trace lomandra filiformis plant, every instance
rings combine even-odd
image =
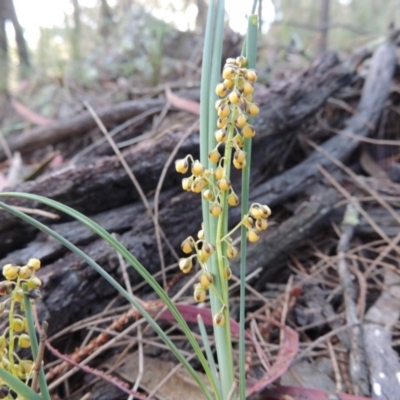
[[[182,179],[182,186],[184,190],[202,194],[203,199],[209,203],[209,212],[212,218],[217,219],[215,236],[215,242],[206,236],[203,223],[197,235],[197,240],[191,236],[185,239],[181,245],[182,251],[188,256],[179,260],[179,266],[183,273],[190,272],[196,258],[202,270],[199,281],[194,287],[194,299],[198,302],[204,302],[207,296],[207,291],[212,290],[220,304],[219,311],[213,314],[214,325],[223,326],[226,322],[226,311],[228,307],[228,294],[226,289],[227,285],[223,285],[220,293],[213,283],[216,278],[208,266],[209,259],[215,252],[218,268],[217,272],[220,282],[229,280],[232,275],[229,260],[238,256],[238,249],[233,243],[232,234],[243,225],[247,230],[247,239],[251,242],[257,242],[260,237],[260,233],[268,227],[267,219],[272,214],[268,206],[259,204],[252,204],[240,222],[226,234],[223,228],[227,224],[228,207],[233,207],[238,205],[240,201],[231,183],[231,164],[235,168],[240,170],[246,167],[247,155],[243,149],[244,139],[250,139],[254,137],[256,132],[253,126],[249,123],[249,119],[259,114],[259,107],[253,101],[254,82],[258,79],[255,71],[246,68],[247,60],[242,56],[235,59],[231,58],[227,59],[222,74],[223,81],[216,86],[216,93],[220,98],[215,105],[218,113],[217,128],[215,134],[216,146],[208,155],[209,163],[216,166],[208,169],[190,155],[176,161],[175,166],[178,173],[186,174],[190,169],[191,175]]]

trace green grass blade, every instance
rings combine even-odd
[[[187,337],[193,348],[209,379],[213,390],[217,393],[217,387],[213,376],[206,359],[186,322],[163,289],[153,277],[125,247],[100,226],[90,219],[75,210],[56,201],[37,195],[25,193],[0,193],[0,197],[16,197],[30,200],[45,204],[69,215],[79,221],[92,230],[105,240],[133,266],[156,292],[165,304]],[[175,355],[197,382],[208,398],[211,396],[208,389],[191,366],[168,337],[154,320],[133,297],[94,261],[78,248],[48,227],[25,214],[4,203],[0,202],[0,207],[14,215],[22,219],[53,237],[83,259],[102,276],[133,305],[134,305]]]
[[[0,367],[0,381],[5,384],[9,387],[19,395],[26,399],[33,400],[44,400],[44,398],[35,392],[21,381],[21,380],[10,373],[4,369],[5,368]]]
[[[240,322],[239,343],[239,390],[241,399],[246,399],[245,364],[245,288],[246,266],[247,244],[247,240],[246,236],[247,230],[243,225],[241,231],[240,274],[240,305],[239,318]],[[257,15],[250,15],[248,22],[248,31],[246,41],[246,55],[248,68],[255,69],[257,48],[257,31],[258,19]],[[250,167],[251,169],[251,139],[244,139],[244,150],[246,153],[248,162],[242,173],[242,191],[241,195],[242,199],[241,213],[243,218],[248,211],[249,207]],[[252,124],[252,119],[249,118],[249,123]]]
[[[27,286],[25,283],[23,286],[24,291],[23,300],[24,298],[25,314],[27,321],[28,331],[31,342],[31,348],[34,361],[37,360],[38,354],[38,347],[39,349],[38,342],[34,322],[33,313],[32,309],[31,302],[27,294],[24,293],[27,291]],[[51,400],[50,394],[48,388],[45,376],[43,365],[42,365],[39,372],[39,384],[43,400]]]

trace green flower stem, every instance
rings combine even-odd
[[[239,331],[239,385],[240,399],[246,399],[246,394],[245,358],[245,289],[246,267],[247,243],[247,229],[242,225],[241,234],[240,269],[240,290]],[[247,163],[242,172],[242,205],[241,207],[242,221],[248,211],[249,207],[250,168],[251,168],[251,139],[244,138],[244,150],[247,155],[246,159]],[[246,52],[247,66],[254,69],[256,64],[257,42],[257,33],[258,19],[257,15],[250,15],[248,22],[248,31],[246,41]],[[256,0],[253,5],[253,13],[255,9]],[[252,123],[252,118],[249,118],[249,123]]]

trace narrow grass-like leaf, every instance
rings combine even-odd
[[[22,198],[38,202],[50,206],[71,216],[82,223],[96,233],[105,240],[131,264],[141,275],[159,296],[170,311],[183,331],[193,348],[209,379],[213,390],[217,393],[217,387],[207,361],[189,327],[177,309],[163,289],[153,277],[126,248],[99,225],[87,217],[75,210],[56,201],[37,195],[25,193],[0,193],[0,197],[15,197]],[[167,345],[196,381],[207,397],[212,398],[208,389],[194,370],[173,343],[163,331],[156,322],[134,298],[103,269],[82,251],[70,242],[45,225],[25,214],[4,203],[0,202],[0,207],[14,215],[22,219],[53,237],[83,259],[102,276],[132,304],[138,310]]]
[[[247,244],[247,240],[246,236],[247,230],[243,225],[241,231],[241,243],[240,266],[240,306],[239,317],[240,323],[239,346],[239,390],[241,399],[246,399],[245,362],[245,289],[246,267]],[[254,69],[256,64],[257,42],[257,32],[258,16],[253,14],[249,17],[248,24],[248,30],[246,40],[246,51],[247,67]],[[248,162],[242,173],[242,191],[241,195],[242,199],[241,213],[243,218],[248,211],[249,207],[250,167],[251,169],[251,139],[244,139],[244,150],[246,153]],[[252,124],[252,119],[249,118],[249,123]],[[253,9],[256,7],[254,1]]]
[[[38,343],[36,331],[34,323],[33,313],[31,303],[29,298],[26,293],[27,289],[27,285],[25,283],[23,286],[24,291],[23,300],[24,300],[25,314],[27,321],[29,337],[30,337],[32,354],[34,360],[37,360],[39,348]],[[39,384],[43,400],[51,400],[50,394],[48,388],[47,382],[45,377],[43,365],[42,365],[39,372]]]
[[[9,387],[19,395],[26,399],[33,400],[44,400],[44,398],[35,392],[29,387],[23,383],[20,379],[16,377],[4,369],[5,368],[0,367],[0,381],[5,384]]]

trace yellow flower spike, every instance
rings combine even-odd
[[[218,188],[222,191],[226,191],[230,189],[231,187],[231,183],[229,179],[225,177],[224,177],[219,180],[218,180],[217,184]]]
[[[182,173],[183,174],[187,172],[189,167],[189,164],[187,160],[185,159],[179,159],[175,161],[175,168],[178,173]]]
[[[221,178],[223,177],[225,172],[223,167],[220,166],[215,170],[214,175],[217,180],[223,179]]]
[[[205,179],[201,178],[196,178],[193,182],[191,187],[191,191],[195,193],[199,193],[207,186],[207,182]]]
[[[221,158],[221,156],[218,150],[219,149],[214,149],[208,154],[208,158],[210,162],[214,163],[218,163]]]
[[[29,348],[31,345],[31,343],[29,335],[25,334],[21,334],[18,339],[18,346],[21,348]]]
[[[242,223],[246,228],[251,229],[253,226],[254,221],[253,218],[249,217],[250,216],[245,216],[242,221]]]
[[[185,274],[190,272],[193,266],[192,258],[191,257],[189,258],[181,258],[179,261],[179,267],[182,272],[185,273]]]
[[[238,249],[234,246],[229,246],[227,249],[226,253],[227,257],[232,259],[233,258],[237,257],[238,253]]]
[[[268,227],[268,223],[266,219],[260,219],[256,221],[255,228],[259,231],[263,231],[267,229]]]
[[[197,160],[192,164],[192,168],[191,170],[193,175],[197,177],[201,176],[204,172],[205,169],[203,165]]]
[[[210,243],[204,243],[202,248],[202,252],[206,255],[209,256],[213,254],[215,250],[215,246]]]
[[[27,286],[29,290],[34,290],[40,288],[42,284],[41,280],[38,277],[34,276],[27,281]]]
[[[193,296],[196,302],[204,302],[206,298],[206,291],[204,287],[200,284],[196,284],[194,288],[194,294]]]
[[[237,127],[242,128],[246,126],[247,122],[247,117],[242,113],[236,117],[235,122],[236,126],[239,126]]]
[[[215,203],[211,206],[210,211],[210,213],[212,216],[217,217],[222,213],[222,208],[219,204]]]
[[[223,270],[224,278],[228,280],[230,280],[232,277],[232,271],[230,267],[228,266],[226,266]]]
[[[222,75],[223,79],[227,79],[231,80],[234,79],[234,78],[236,74],[236,69],[232,67],[225,67],[223,70]]]
[[[227,117],[222,117],[224,118],[219,117],[217,121],[217,127],[221,129],[225,129],[227,127],[228,123],[229,122]]]
[[[33,268],[31,268],[26,265],[20,268],[18,276],[22,279],[28,279],[32,276],[34,272]]]
[[[22,320],[18,318],[14,318],[12,322],[12,326],[11,327],[14,331],[18,332],[22,332],[24,329],[24,324],[23,320]]]
[[[6,264],[3,268],[3,274],[6,279],[10,281],[15,280],[18,276],[18,272],[19,274],[20,267],[13,264]]]
[[[241,132],[244,137],[250,139],[254,137],[255,135],[255,130],[253,126],[247,124],[242,128]]]
[[[246,67],[247,61],[247,60],[244,56],[240,56],[236,58],[236,64],[240,67]]]
[[[224,118],[229,116],[231,111],[230,106],[226,104],[222,104],[218,109],[218,115],[220,118]]]
[[[227,93],[227,90],[223,83],[219,83],[216,87],[216,91],[215,89],[216,94],[220,97],[225,97]]]
[[[237,145],[239,148],[243,148],[244,144],[244,142],[242,136],[240,134],[236,134],[233,139],[233,140]]]
[[[247,108],[247,111],[249,115],[254,117],[254,116],[258,115],[260,110],[259,109],[258,105],[254,103],[250,104],[249,104]]]
[[[212,191],[208,189],[203,192],[203,198],[208,201],[213,201],[214,199],[214,195]]]
[[[229,101],[233,104],[238,104],[240,100],[241,95],[240,94],[237,90],[233,90],[229,95],[228,97]]]
[[[189,254],[194,250],[193,239],[192,237],[188,237],[181,243],[181,247],[182,251],[186,254]]]
[[[41,262],[40,260],[35,258],[31,258],[26,265],[32,268],[36,271],[40,269],[41,267]]]
[[[237,162],[234,158],[233,163],[233,164],[235,168],[241,170],[239,169],[244,169],[247,163],[245,159],[244,161],[240,163],[241,162]]]
[[[219,130],[215,131],[215,139],[218,143],[222,143],[226,142],[226,140],[227,134],[225,129],[217,129]]]
[[[234,87],[234,83],[235,83],[233,79],[231,80],[229,79],[225,79],[223,82],[224,86],[228,89],[226,90],[230,90]]]
[[[207,290],[209,288],[213,281],[213,276],[212,274],[208,272],[205,272],[200,275],[199,282],[202,287]]]
[[[222,327],[225,323],[225,317],[222,311],[219,311],[218,313],[214,315],[213,320],[214,324],[220,327]]]
[[[250,83],[246,82],[245,82],[243,86],[243,92],[245,95],[252,94],[254,92],[254,88],[253,87]]]
[[[260,237],[259,231],[256,230],[256,229],[252,229],[247,232],[247,237],[250,242],[254,242],[253,243],[258,241]]]
[[[246,160],[246,152],[243,152],[245,151],[238,149],[240,150],[236,150],[234,154],[234,159],[238,162],[240,163]]]
[[[203,240],[204,238],[204,230],[202,229],[198,231],[197,235],[198,239]]]
[[[257,75],[255,71],[253,70],[247,70],[245,76],[246,79],[250,82],[256,82],[257,80]]]
[[[188,178],[183,178],[182,182],[182,186],[183,190],[187,191],[191,191],[191,187],[194,179],[192,178],[194,177],[190,177]]]
[[[239,199],[237,195],[233,192],[232,192],[228,195],[227,200],[228,204],[233,207],[238,205],[239,203]]]
[[[260,205],[260,208],[263,213],[263,218],[268,218],[271,214],[272,213],[270,208],[268,206],[264,205]]]

